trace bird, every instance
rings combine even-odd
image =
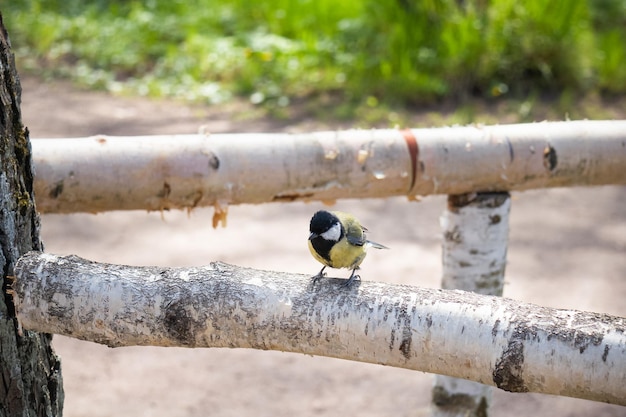
[[[348,286],[361,277],[355,274],[366,255],[367,248],[371,246],[378,249],[389,249],[386,246],[366,239],[366,230],[352,214],[339,211],[332,211],[320,210],[313,215],[310,222],[310,232],[308,240],[309,250],[316,260],[324,265],[318,274],[312,277],[314,283],[326,275],[324,271],[326,267],[351,269],[352,273],[347,281],[343,286]]]

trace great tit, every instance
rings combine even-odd
[[[328,266],[332,268],[345,268],[352,269],[352,273],[344,286],[348,286],[356,279],[361,279],[355,274],[366,255],[366,251],[369,246],[379,249],[389,249],[383,245],[367,240],[365,234],[366,228],[362,226],[356,218],[350,214],[337,211],[332,212],[321,210],[314,214],[310,222],[310,234],[308,240],[309,249],[314,258],[324,265],[320,272],[312,278],[314,282],[326,275],[323,270]]]

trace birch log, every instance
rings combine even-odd
[[[96,212],[111,210],[154,210],[215,206],[219,212],[231,204],[295,201],[332,201],[342,198],[359,198],[426,195],[431,194],[461,194],[478,191],[500,191],[580,185],[626,184],[626,121],[578,121],[510,125],[396,130],[358,130],[301,134],[234,134],[120,137],[99,136],[80,139],[49,139],[32,141],[35,172],[35,191],[38,208],[43,213]]]
[[[309,276],[241,268],[221,263],[189,268],[135,267],[96,263],[73,256],[61,256],[32,252],[22,257],[16,265],[16,281],[13,288],[18,317],[24,328],[65,335],[114,347],[136,345],[249,348],[278,350],[367,362],[443,374],[480,382],[514,392],[540,392],[626,405],[626,319],[607,315],[541,307],[499,297],[486,296],[458,290],[429,289],[364,281],[347,288],[341,286],[346,280],[325,279],[313,284]]]
[[[509,193],[474,193],[448,197],[448,205],[440,220],[444,238],[442,256],[443,266],[442,289],[459,289],[486,295],[502,296],[504,283],[504,274],[506,265],[511,201]],[[437,374],[433,391],[432,417],[486,417],[491,403],[491,387],[480,383]]]

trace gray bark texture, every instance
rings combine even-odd
[[[28,134],[21,121],[20,106],[21,89],[8,37],[0,14],[0,224],[0,265],[2,269],[2,292],[4,296],[0,298],[0,416],[58,416],[62,414],[63,395],[60,362],[50,346],[52,335],[30,331],[19,332],[11,295],[12,274],[14,266],[20,256],[31,250],[41,250],[42,246],[39,237],[39,220],[34,203],[31,152]]]
[[[142,267],[97,263],[77,257],[32,252],[22,256],[16,265],[15,302],[18,317],[23,328],[55,333],[116,347],[133,345],[248,348],[284,351],[373,363],[453,376],[491,385],[512,392],[536,392],[575,397],[626,405],[626,319],[607,315],[542,307],[504,298],[457,290],[432,289],[359,280],[346,289],[344,280],[326,278],[313,283],[310,276],[244,268],[220,263],[187,268]]]

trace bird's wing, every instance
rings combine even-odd
[[[361,246],[365,245],[367,241],[365,236],[364,229],[360,224],[354,217],[342,212],[333,212],[340,220],[342,224],[345,229],[345,233],[347,241],[352,245],[357,246]]]
[[[346,230],[346,237],[349,243],[356,246],[363,246],[367,241],[362,227],[356,222],[349,224]]]
[[[350,232],[346,232],[346,237],[349,243],[356,246],[363,246],[367,241],[365,238],[364,234],[360,233],[362,234],[359,236],[355,234],[350,234]]]

